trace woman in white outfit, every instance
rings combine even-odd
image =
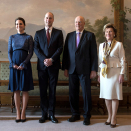
[[[124,79],[125,65],[125,54],[124,50],[123,45],[122,43],[115,40],[116,34],[117,36],[117,31],[113,24],[109,23],[104,26],[103,31],[105,35],[106,41],[100,44],[99,47],[99,62],[100,72],[98,72],[98,80],[100,83],[100,98],[104,98],[108,112],[108,118],[106,122],[105,121],[105,125],[110,125],[111,129],[112,128],[116,127],[116,116],[119,103],[119,100],[123,100],[122,87],[122,83]]]

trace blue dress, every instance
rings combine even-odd
[[[10,70],[9,83],[9,87],[7,88],[13,92],[18,90],[22,91],[26,91],[33,90],[34,88],[33,83],[32,72],[30,60],[33,54],[33,40],[32,36],[29,35],[25,33],[21,34],[20,34],[16,33],[18,34],[12,35],[9,37],[8,46],[8,56],[10,64],[9,66]],[[22,70],[18,70],[13,68],[14,65],[21,66],[25,69]]]

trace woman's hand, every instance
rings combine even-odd
[[[120,74],[119,77],[119,82],[120,84],[123,83],[124,79],[124,74]]]
[[[19,70],[23,70],[24,68],[22,66],[18,66],[17,70],[18,69]]]
[[[17,69],[19,67],[16,65],[14,65],[13,68]]]
[[[100,77],[99,74],[97,79],[100,84]]]

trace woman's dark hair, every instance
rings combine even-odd
[[[103,28],[103,32],[105,35],[105,30],[108,28],[112,28],[115,34],[114,38],[118,37],[117,36],[117,30],[114,26],[113,24],[110,23],[106,24]]]
[[[16,26],[16,21],[19,20],[21,20],[25,26],[25,20],[21,17],[19,17],[15,19],[15,24]]]

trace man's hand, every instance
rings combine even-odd
[[[120,74],[119,77],[119,82],[120,84],[123,83],[124,79],[124,75],[122,74]]]
[[[49,59],[45,59],[44,61],[44,65],[48,67],[52,65],[52,61],[49,57]]]
[[[96,71],[91,71],[90,78],[91,79],[95,78],[96,76]]]
[[[18,69],[19,70],[23,70],[24,68],[22,66],[18,66],[17,70]]]
[[[68,71],[69,70],[65,69],[64,74],[65,77],[69,77]]]
[[[16,65],[14,65],[13,68],[17,69],[19,67]]]

